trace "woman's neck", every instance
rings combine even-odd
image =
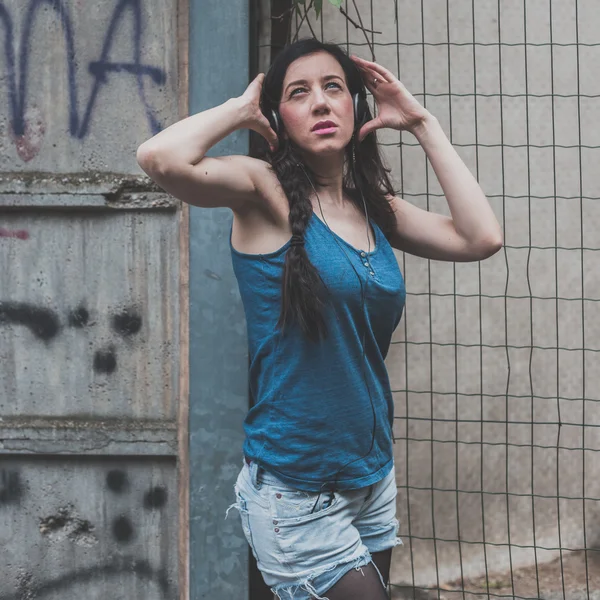
[[[318,181],[312,182],[321,203],[337,207],[342,207],[348,202],[349,198],[344,194],[343,177],[343,160],[341,163],[337,160],[333,163],[319,157],[311,157],[311,159],[305,161],[317,177]]]

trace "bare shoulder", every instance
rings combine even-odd
[[[255,187],[261,202],[274,217],[280,217],[283,210],[286,220],[289,207],[285,193],[277,176],[272,166],[265,161],[253,158],[253,176]]]
[[[259,159],[249,159],[254,161],[251,166],[253,179],[256,191],[257,201],[252,203],[247,203],[238,209],[233,210],[234,217],[232,235],[232,244],[235,249],[241,252],[251,254],[258,254],[274,252],[286,243],[291,235],[288,218],[289,214],[289,203],[279,180],[271,165]]]

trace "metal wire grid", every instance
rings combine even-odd
[[[584,8],[587,32],[593,6],[589,0],[539,0],[520,3],[509,0],[433,0],[382,2],[345,2],[346,13],[359,9],[365,27],[373,31],[393,11],[396,37],[392,42],[370,32],[368,43],[345,21],[346,49],[368,57],[368,45],[375,49],[375,58],[404,80],[402,54],[409,48],[420,49],[421,90],[408,88],[426,106],[445,98],[449,108],[443,125],[456,149],[472,152],[472,169],[480,182],[489,173],[490,161],[481,159],[488,149],[499,152],[500,187],[486,194],[497,210],[506,235],[502,253],[504,288],[487,284],[485,264],[443,266],[452,270],[452,288],[436,292],[439,266],[419,258],[424,268],[414,269],[410,257],[400,256],[407,285],[407,307],[391,368],[398,370],[398,356],[404,362],[399,385],[393,385],[396,405],[396,440],[404,463],[397,462],[399,496],[403,496],[402,536],[409,555],[399,582],[390,582],[391,597],[451,597],[455,595],[505,598],[588,597],[596,591],[589,586],[600,540],[588,539],[590,527],[596,525],[600,488],[585,480],[600,445],[594,409],[600,397],[588,396],[600,346],[586,332],[600,296],[593,274],[600,238],[594,238],[589,208],[600,199],[597,185],[584,186],[584,150],[595,151],[600,146],[583,142],[584,134],[598,125],[582,118],[582,101],[599,111],[598,93],[582,93],[582,82],[593,75],[589,59],[582,70],[581,50],[600,48],[600,43],[580,41],[580,7]],[[431,210],[443,209],[443,198],[428,167],[424,170],[421,190],[407,179],[407,154],[418,145],[412,136],[401,133],[394,141],[390,135],[379,135],[387,156],[395,156],[403,196]],[[306,20],[295,17],[292,31],[328,40],[341,31],[341,20],[325,7],[321,19],[308,30]],[[505,113],[509,99],[525,101],[525,143],[507,142]],[[498,143],[481,141],[479,108],[487,99],[498,99]],[[445,91],[429,91],[427,48],[446,49]],[[566,91],[556,87],[555,56],[560,48],[573,50],[575,88]],[[472,51],[471,91],[457,91],[453,77],[453,55],[459,48]],[[480,535],[471,539],[462,533],[460,507],[466,497],[478,498],[481,518]],[[484,91],[478,83],[478,48],[496,53],[496,92]],[[486,535],[486,523],[495,517],[486,508],[486,497],[503,498],[506,541],[498,542]],[[530,503],[530,543],[520,543],[511,523],[511,502],[516,499]],[[472,100],[472,143],[457,140],[453,109],[462,98]],[[540,580],[544,551],[559,554],[560,593],[543,591]],[[544,93],[532,92],[531,53],[540,49],[549,53],[550,66]],[[538,500],[555,503],[557,544],[546,544],[537,537],[538,523],[544,520]],[[430,542],[436,577],[434,585],[419,583],[415,544]],[[565,553],[583,552],[586,574],[576,593],[566,586]],[[523,91],[506,91],[505,76],[512,66],[504,55],[509,47],[522,50]],[[512,559],[521,550],[526,550],[535,574],[535,595],[520,595],[514,583],[524,558]],[[436,494],[454,495],[455,537],[439,533],[449,528],[436,521]],[[550,103],[550,139],[547,144],[531,141],[537,125],[532,107],[539,100]],[[470,590],[463,553],[470,546],[481,548],[483,584]],[[523,151],[526,170],[526,193],[514,193],[508,152]],[[576,502],[579,507],[581,544],[564,544],[565,531],[574,525],[572,519],[565,524],[563,502]],[[502,302],[502,314],[493,323],[504,339],[494,343],[484,340],[485,303]],[[508,550],[508,593],[495,592],[493,578],[497,568],[494,547]],[[562,143],[560,100],[575,102],[574,143]],[[400,25],[404,15],[420,11],[420,41],[401,41]],[[430,536],[415,532],[419,517],[412,516],[421,493],[429,494]],[[454,485],[439,485],[437,444],[446,455],[453,451]],[[547,41],[528,40],[528,10],[539,15],[546,11]],[[538,252],[553,254],[552,269],[543,268],[543,293],[536,293],[532,274]],[[478,483],[462,487],[465,469],[472,478],[473,468],[460,459],[461,448],[478,449]],[[462,22],[469,41],[452,41],[450,19],[459,4],[463,15],[470,11],[471,20]],[[578,454],[579,482],[560,494],[563,466],[574,468],[567,454]],[[503,374],[504,390],[486,380],[488,352],[505,354],[494,372]],[[446,17],[445,40],[428,41],[426,22],[434,14]],[[542,150],[551,154],[550,180],[539,186],[533,166]],[[521,330],[527,342],[513,343],[508,328],[516,308],[530,320]],[[429,385],[413,386],[411,357],[429,362]],[[579,188],[563,194],[558,174],[565,161],[558,151],[569,151],[567,164]],[[423,466],[421,444],[428,448],[429,484],[419,485],[410,479],[416,464]],[[536,484],[541,469],[548,464],[541,451],[554,453],[554,487]],[[526,203],[526,234],[519,237],[510,233],[523,227],[522,220],[510,219],[509,201]],[[522,31],[504,34],[502,17],[512,10],[522,10]],[[525,253],[526,293],[511,291],[511,271],[521,267]],[[442,354],[453,381],[442,389],[433,376]],[[462,341],[459,315],[464,320],[463,300],[469,302],[472,340]],[[466,383],[460,365],[471,361],[476,351],[478,380]],[[411,318],[425,317],[428,339],[419,339],[410,331]],[[491,473],[486,467],[486,455],[501,449],[504,466]],[[513,373],[525,370],[529,389],[514,393]],[[565,256],[577,256],[569,267],[571,286],[562,284],[561,261]],[[530,418],[510,418],[515,402],[528,404]],[[510,461],[511,451],[527,450],[527,469]],[[504,418],[487,417],[489,403],[504,402]],[[552,303],[554,319],[535,324],[534,316]],[[454,399],[452,417],[436,417],[436,407]],[[440,341],[439,320],[450,319],[451,340]],[[447,565],[448,553],[439,549],[450,543],[458,550],[458,562]],[[535,359],[541,353],[553,353],[553,371],[538,372],[549,364]],[[566,394],[561,381],[574,378],[580,393]],[[578,307],[576,344],[569,341],[573,338],[571,306]],[[476,20],[486,15],[495,23],[493,32],[488,19],[483,36]],[[563,419],[564,407],[578,407],[577,418]],[[395,64],[379,61],[379,53],[389,57],[389,48],[395,49]],[[575,39],[565,43],[562,26],[565,22]],[[452,302],[452,307],[444,312],[435,309],[435,302]],[[529,440],[515,440],[515,431],[529,430]],[[476,289],[458,283],[466,276],[477,282]],[[413,309],[419,301],[428,310],[426,316]],[[543,205],[545,229],[536,228]],[[451,571],[458,584],[451,588],[446,584]],[[536,338],[551,338],[553,343],[536,343]],[[571,217],[562,228],[565,210]],[[417,462],[411,462],[411,453],[420,455]],[[535,243],[535,237],[544,237],[546,243]],[[544,184],[550,193],[537,193]],[[503,41],[516,35],[521,41]],[[563,238],[580,243],[559,243]],[[456,120],[464,124],[464,112]],[[540,436],[547,443],[535,443]]]

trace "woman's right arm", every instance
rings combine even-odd
[[[243,128],[253,129],[265,137],[271,145],[277,144],[277,137],[259,108],[258,101],[264,76],[262,72],[248,87],[242,96],[230,99],[220,105],[188,117],[173,124],[139,146],[136,156],[139,165],[160,187],[170,194],[189,204],[202,207],[228,207],[237,212],[243,209],[247,204],[261,199],[260,188],[268,173],[268,164],[261,160],[242,155],[232,155],[220,157],[205,157],[206,152],[219,141],[236,130]]]

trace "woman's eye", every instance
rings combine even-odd
[[[303,91],[307,89],[303,87],[301,88],[296,88],[290,93],[290,97],[294,95],[298,91]],[[330,85],[334,85],[338,88],[341,89],[341,85],[338,84],[334,82],[328,82],[326,85],[326,87]]]

